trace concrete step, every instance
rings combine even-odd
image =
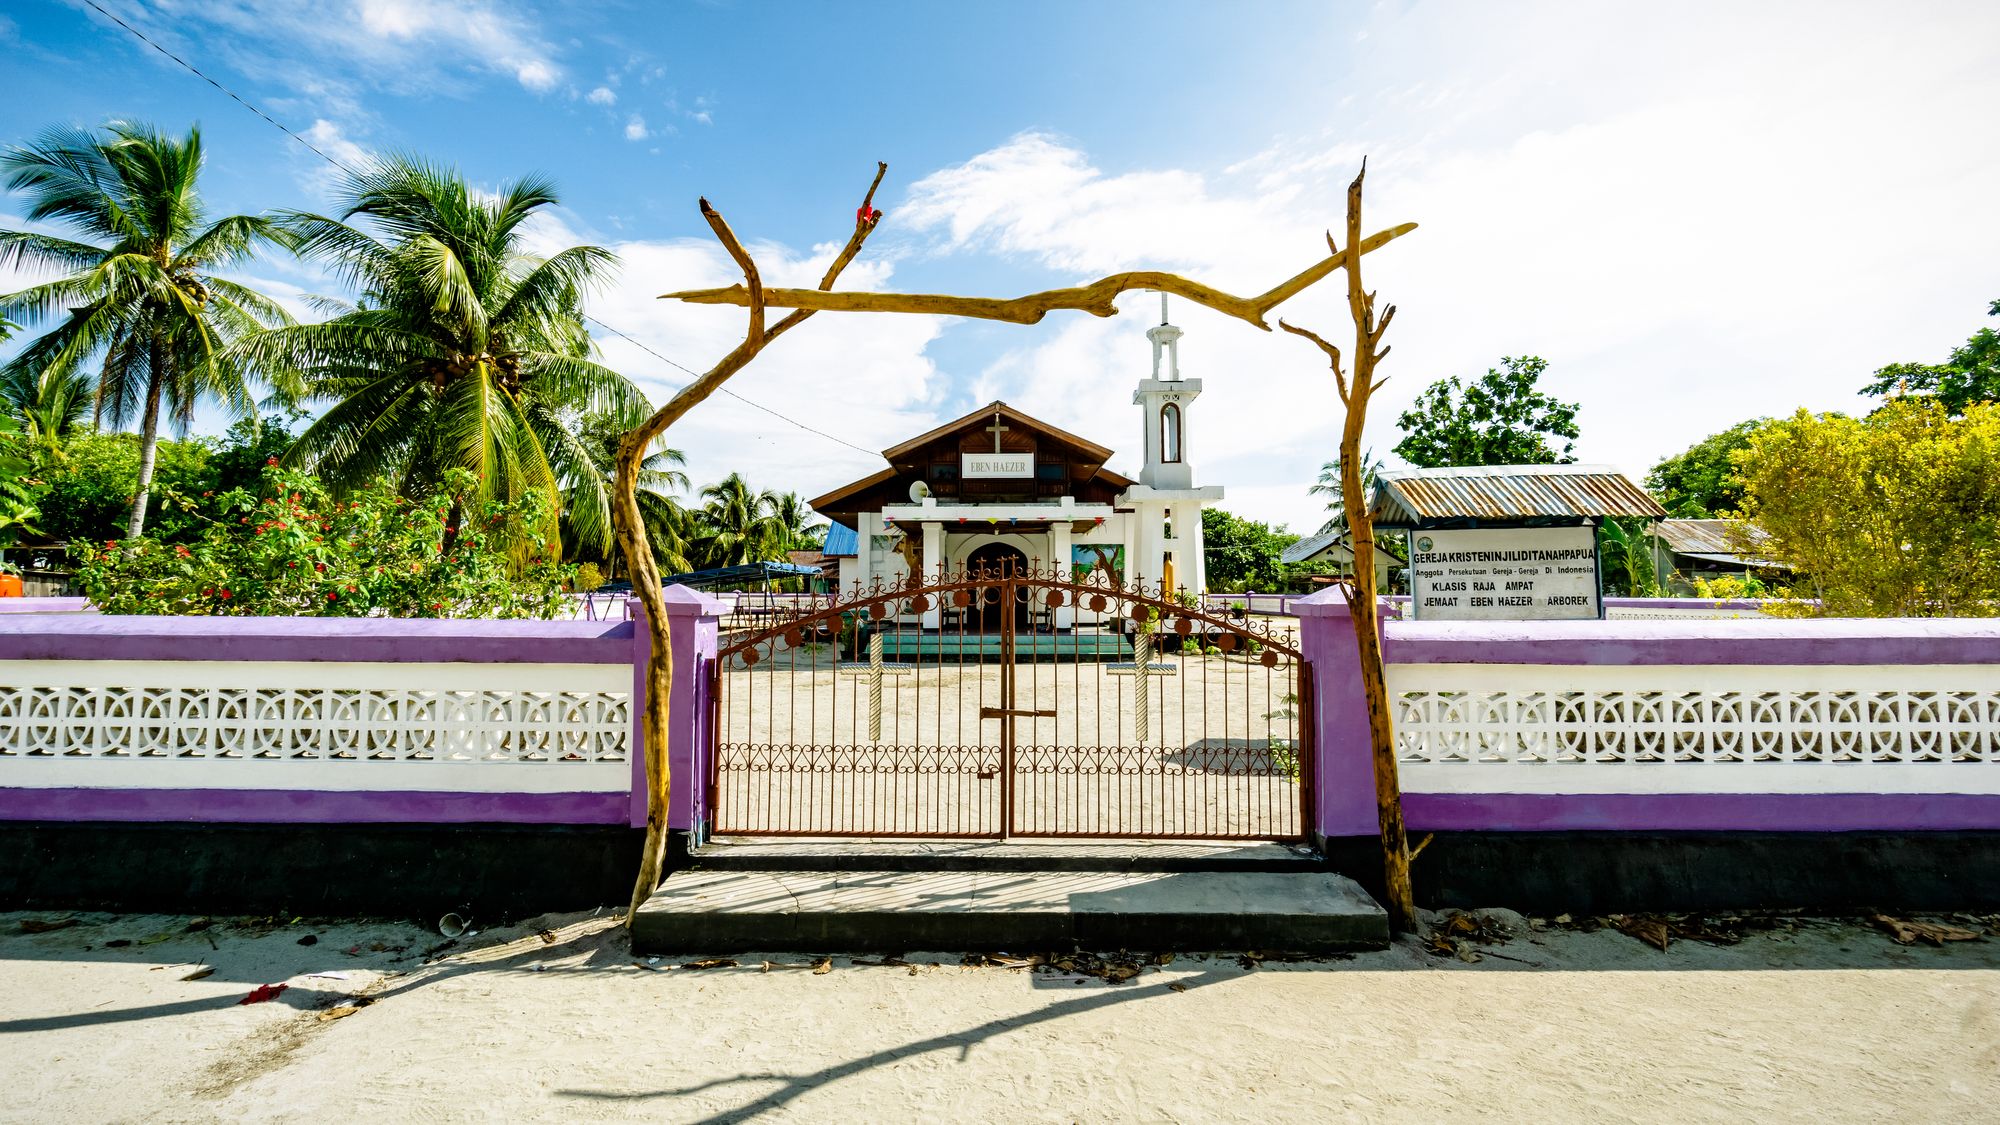
[[[1195,871],[1315,871],[1325,866],[1319,856],[1306,846],[1255,841],[1095,840],[934,840],[766,837],[714,837],[691,853],[689,865],[702,870],[822,871],[905,870],[1190,872]]]
[[[634,951],[649,953],[772,951],[838,952],[1110,950],[1180,951],[1259,950],[1318,953],[1387,948],[1389,936],[1385,912],[1352,881],[1329,872],[1111,872],[683,870],[670,876],[642,907],[631,929]]]

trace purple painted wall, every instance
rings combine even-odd
[[[676,584],[664,592],[674,666],[669,699],[669,828],[685,831],[709,819],[709,726],[711,719],[709,674],[717,654],[719,617],[727,611],[727,603]],[[642,827],[646,821],[645,769],[641,729],[646,692],[645,671],[649,642],[642,623],[633,639],[634,691],[634,782],[630,808],[631,824]],[[643,604],[633,598],[629,613],[635,622],[644,622]]]
[[[550,663],[625,663],[631,659],[631,621],[449,620],[439,619],[30,615],[0,617],[0,660],[62,659],[78,660]]]
[[[1985,619],[1872,620],[1743,618],[1739,619],[1620,619],[1574,622],[1384,622],[1384,658],[1391,664],[1685,665],[2000,665],[2000,621]],[[1405,822],[1410,831],[1681,830],[1810,831],[2000,829],[2000,797],[1962,794],[1435,794],[1405,792]],[[1328,837],[1377,834],[1366,716],[1351,619],[1341,591],[1330,589],[1293,603],[1301,622],[1301,643],[1316,680],[1319,832]]]
[[[645,824],[643,739],[639,727],[644,705],[647,637],[634,621],[529,621],[212,617],[123,617],[23,614],[0,620],[0,659],[629,664],[633,670],[633,784],[629,793],[500,794],[379,791],[81,789],[0,789],[0,820],[222,823],[375,823]],[[707,673],[715,657],[721,602],[678,586],[666,591],[675,661],[668,756],[674,782],[670,826],[687,829],[707,803]]]
[[[42,789],[0,788],[0,821],[114,821],[160,823],[438,824],[455,823],[568,824],[621,824],[626,821],[628,798],[624,793],[555,793],[533,794],[364,791],[96,789]]]

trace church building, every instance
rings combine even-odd
[[[1139,381],[1133,396],[1144,449],[1137,481],[1107,468],[1114,450],[997,401],[884,451],[885,469],[814,499],[811,506],[831,522],[825,555],[839,559],[841,593],[881,583],[900,584],[915,570],[927,581],[984,568],[1018,567],[1087,582],[1160,584],[1197,593],[1206,588],[1201,508],[1223,498],[1221,487],[1197,487],[1190,457],[1190,408],[1202,390],[1201,380],[1181,378],[1177,350],[1182,330],[1166,322],[1163,294],[1162,323],[1147,332],[1153,351],[1152,376]],[[1052,622],[1058,629],[1073,625],[1073,608],[1063,607]],[[934,608],[920,624],[938,629],[939,611]]]

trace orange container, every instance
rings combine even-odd
[[[24,596],[24,585],[22,580],[19,576],[8,574],[0,574],[0,597],[19,597]]]

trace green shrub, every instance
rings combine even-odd
[[[184,543],[151,538],[73,543],[77,586],[106,614],[451,617],[553,617],[563,603],[562,591],[573,571],[559,563],[553,544],[536,544],[529,529],[545,526],[550,499],[536,491],[514,502],[478,501],[473,474],[458,469],[446,473],[446,491],[414,503],[380,483],[345,501],[334,501],[312,476],[279,468],[274,457],[263,471],[264,496],[242,489],[194,498],[170,492],[164,502],[199,532]]]

